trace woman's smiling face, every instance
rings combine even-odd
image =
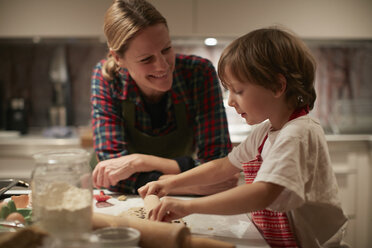
[[[168,29],[165,24],[157,24],[146,28],[134,37],[130,42],[128,49],[122,58],[118,58],[119,65],[127,69],[132,78],[133,78],[144,95],[150,99],[156,99],[167,91],[171,89],[173,80],[173,73],[175,65],[175,54],[172,47]]]

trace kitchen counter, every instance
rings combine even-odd
[[[68,138],[55,138],[42,136],[40,132],[32,132],[31,134],[19,136],[20,135],[14,135],[0,136],[0,158],[4,156],[7,157],[13,157],[30,158],[34,154],[43,150],[77,148],[81,148],[81,139],[76,134]],[[329,142],[350,142],[359,141],[372,142],[372,134],[339,134],[335,135],[331,134],[327,134],[325,139]],[[248,135],[251,129],[250,125],[242,124],[229,125],[230,138],[233,144],[237,145],[243,141]]]
[[[67,138],[59,138],[47,137],[40,135],[42,134],[32,134],[17,136],[16,134],[12,135],[0,135],[0,157],[9,157],[26,158],[30,158],[36,153],[41,151],[55,149],[59,149],[80,148],[80,140],[78,137],[74,136]]]
[[[12,178],[16,179],[29,180],[30,176],[35,164],[33,157],[34,154],[44,151],[51,150],[61,150],[83,148],[90,152],[91,152],[91,147],[83,147],[77,130],[73,128],[69,129],[59,129],[53,133],[57,133],[62,134],[69,132],[67,137],[61,138],[53,137],[51,129],[47,129],[43,130],[39,129],[31,129],[27,135],[21,135],[15,131],[0,131],[0,157],[1,173],[0,178],[3,179]]]
[[[216,239],[235,244],[237,248],[264,248],[262,247],[268,248],[269,246],[263,238],[249,218],[247,214],[233,215],[227,216],[213,215],[193,214],[183,218],[193,235]],[[119,201],[114,197],[107,201],[115,205],[105,208],[98,208],[94,206],[94,212],[103,213],[116,216],[125,211],[133,207],[144,207],[143,201],[139,196],[131,195],[124,201]],[[184,200],[192,199],[192,197],[175,197]],[[113,194],[108,191],[104,192],[108,194]]]
[[[231,243],[236,245],[236,248],[268,248],[270,247],[263,238],[249,218],[247,214],[233,215],[227,216],[213,215],[193,214],[182,218],[190,230],[192,235],[219,240]],[[127,199],[124,201],[120,201],[115,198],[119,195],[104,189],[105,194],[113,196],[107,201],[113,205],[113,206],[102,208],[97,208],[94,199],[93,206],[93,210],[94,212],[117,216],[121,214],[122,212],[134,207],[143,207],[145,202],[137,195],[127,195]],[[28,194],[32,191],[29,190],[16,190],[12,189],[5,193],[9,198],[11,195]],[[184,200],[192,199],[194,197],[175,197]],[[94,190],[94,194],[99,194],[99,190]]]
[[[372,134],[326,134],[326,140],[329,142],[338,142],[338,141],[342,142],[357,141],[361,141],[372,142]]]
[[[0,158],[1,172],[0,179],[6,179],[11,178],[25,180],[29,180],[30,177],[35,164],[33,157],[36,153],[48,150],[54,150],[82,148],[80,139],[74,136],[70,138],[59,138],[45,137],[40,134],[29,134],[20,136],[14,135],[10,136],[8,135],[4,137],[0,135]]]
[[[372,134],[326,134],[325,136],[328,143],[331,142],[360,142],[358,141],[367,142],[372,142]],[[234,145],[237,145],[244,141],[247,136],[248,136],[250,129],[245,128],[240,131],[237,131],[236,129],[243,126],[233,126],[235,127],[231,127],[230,135],[231,141]]]
[[[346,241],[356,247],[362,247],[372,242],[372,237],[368,232],[372,227],[372,214],[370,214],[370,209],[372,205],[371,186],[370,178],[372,178],[372,134],[327,134],[326,138],[328,145],[332,163],[340,189],[340,195],[342,204],[350,220],[350,224],[347,231]],[[32,171],[34,167],[33,154],[43,150],[58,149],[81,148],[81,140],[76,136],[69,138],[47,138],[36,133],[32,133],[24,136],[0,137],[0,157],[1,173],[0,178],[5,179],[12,178],[25,180],[29,180]],[[232,130],[231,139],[234,145],[237,145],[246,138],[250,130],[248,124],[231,126]],[[222,237],[226,240],[230,237]]]

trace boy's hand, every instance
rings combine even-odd
[[[160,180],[156,181],[150,182],[138,189],[138,191],[139,195],[143,198],[148,195],[152,195],[150,194],[156,195],[160,198],[168,194],[169,192],[167,183],[162,180]]]
[[[150,212],[149,217],[150,220],[167,222],[171,222],[173,220],[179,219],[185,216],[190,214],[188,204],[191,201],[185,200],[181,200],[167,197],[162,199],[161,203]]]

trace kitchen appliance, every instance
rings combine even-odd
[[[4,179],[0,180],[0,199],[2,199],[3,195],[10,189],[13,187],[17,186],[24,187],[29,187],[29,184],[25,182],[20,180],[10,179]]]
[[[50,125],[53,126],[67,126],[70,122],[69,118],[70,106],[70,93],[69,76],[66,59],[65,50],[63,46],[58,46],[55,51],[50,65],[49,72],[49,76],[50,80],[53,85],[53,100],[52,105],[49,109]]]
[[[24,98],[11,98],[9,102],[8,109],[7,107],[6,128],[8,130],[16,130],[21,132],[21,134],[26,134],[27,132],[28,127],[27,122],[27,115],[26,102]]]

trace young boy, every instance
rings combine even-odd
[[[305,44],[298,38],[288,32],[275,28],[267,28],[253,31],[232,42],[224,51],[219,62],[218,72],[223,84],[230,90],[229,102],[249,125],[257,124],[247,138],[226,157],[206,163],[179,175],[145,185],[139,191],[141,195],[156,194],[161,197],[168,194],[171,189],[187,185],[206,185],[218,182],[240,171],[244,171],[246,184],[209,196],[186,201],[165,198],[159,206],[153,210],[151,218],[160,221],[167,221],[195,213],[230,215],[250,212],[254,222],[270,246],[275,247],[325,247],[327,241],[339,231],[346,222],[346,218],[341,208],[338,196],[338,188],[332,167],[324,133],[318,121],[307,114],[313,108],[316,97],[314,86],[315,62]],[[340,238],[333,241],[339,244]]]

